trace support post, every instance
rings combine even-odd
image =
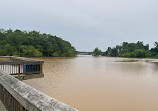
[[[40,74],[44,73],[43,72],[43,64],[40,64]]]
[[[20,64],[18,64],[18,76],[20,76]]]

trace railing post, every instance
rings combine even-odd
[[[12,57],[10,57],[10,61],[12,61]]]
[[[40,64],[40,74],[44,73],[43,72],[43,64]]]
[[[18,64],[18,76],[20,76],[20,64]]]

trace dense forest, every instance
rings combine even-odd
[[[67,41],[63,40],[59,37],[54,36],[49,34],[44,34],[46,33],[41,34],[40,32],[34,31],[27,32],[27,31],[16,30],[14,31],[10,29],[8,30],[0,29],[0,56],[16,56],[35,57],[43,56],[62,57],[71,57],[76,55],[76,51],[74,47]]]
[[[108,47],[108,49],[104,52],[100,51],[97,47],[93,52],[93,54],[96,55],[108,56],[115,57],[125,57],[140,58],[144,58],[149,57],[154,58],[158,58],[158,42],[155,42],[154,46],[155,44],[155,47],[150,49],[149,50],[149,46],[148,44],[144,45],[144,43],[139,41],[137,43],[133,43],[123,42],[122,45],[116,45],[118,46],[111,48],[112,47]]]

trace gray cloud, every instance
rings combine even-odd
[[[26,0],[1,0],[0,3],[0,27],[6,29],[10,28],[14,29],[31,30],[35,30],[48,33],[59,36],[66,40],[70,41],[78,50],[85,51],[91,51],[97,46],[103,50],[106,50],[107,47],[110,46],[112,47],[125,41],[131,42],[135,42],[139,40],[148,43],[152,46],[155,41],[158,41],[157,37],[158,35],[158,21],[157,23],[158,17],[158,1],[154,0]]]

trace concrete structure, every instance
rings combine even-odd
[[[80,111],[76,109],[57,100],[48,96],[32,87],[26,84],[9,74],[2,70],[0,70],[0,99],[8,111]]]
[[[0,56],[0,69],[3,70],[11,75],[12,75],[17,78],[21,80],[24,80],[33,78],[37,78],[44,77],[43,70],[43,65],[44,61],[36,60],[28,58],[21,57],[7,56]]]

